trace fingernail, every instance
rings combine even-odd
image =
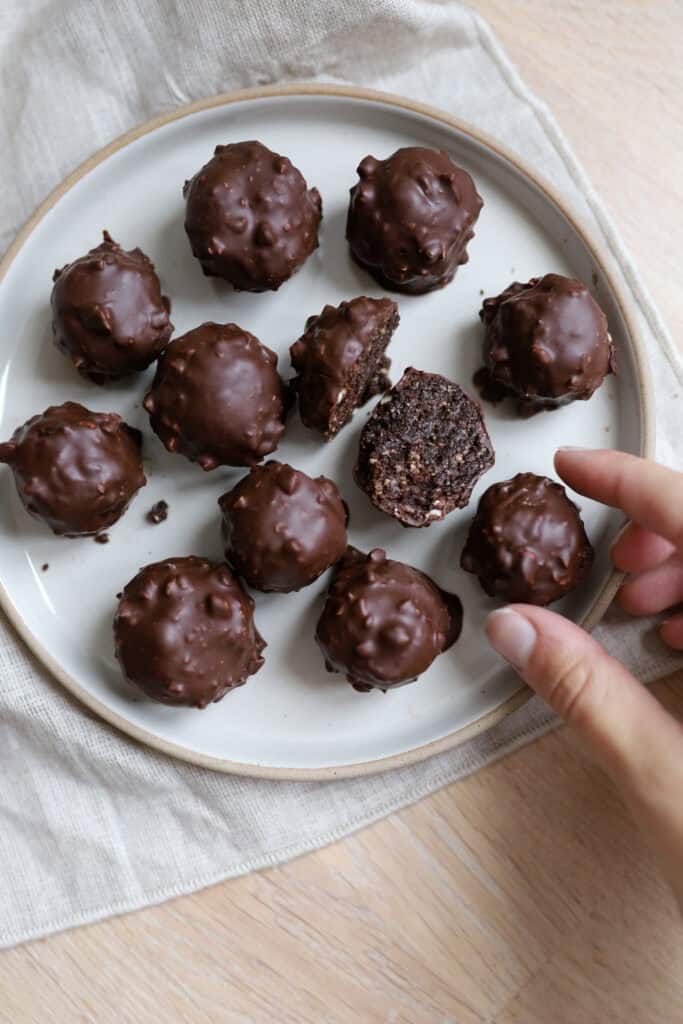
[[[536,630],[528,620],[509,607],[505,607],[494,611],[488,615],[485,625],[486,636],[494,649],[506,660],[516,668],[520,670],[524,669],[534,648],[537,638]]]
[[[574,446],[562,446],[557,449],[557,452],[564,452],[568,453],[579,452],[588,452],[594,450],[588,447]]]

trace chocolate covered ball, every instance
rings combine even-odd
[[[276,449],[285,428],[285,388],[277,372],[277,355],[251,334],[234,324],[205,323],[173,341],[160,358],[152,386],[142,403],[149,414],[152,427],[168,450],[181,453],[208,471],[220,465],[251,466]]]
[[[216,146],[214,157],[184,186],[183,193],[186,200],[185,227],[194,255],[199,261],[205,275],[223,278],[239,290],[258,292],[277,289],[297,271],[318,245],[318,229],[322,214],[321,198],[316,188],[308,189],[305,179],[288,158],[273,152],[257,140]]]
[[[593,553],[578,508],[568,497],[564,488],[549,478],[521,472],[510,480],[492,485],[482,496],[461,557],[461,568],[476,575],[485,592],[506,602],[521,602],[544,606],[559,599],[580,585],[592,567]]]
[[[334,483],[325,477],[312,478],[286,464],[271,460],[264,465],[256,467],[231,490],[219,499],[227,559],[239,575],[251,586],[260,591],[288,592],[298,590],[312,583],[327,569],[341,559],[347,546],[346,533],[348,510]]]
[[[579,281],[556,274],[547,274],[524,283],[514,282],[498,296],[484,299],[480,315],[485,327],[483,352],[484,366],[475,379],[486,397],[495,400],[509,394],[517,398],[518,411],[523,416],[562,405],[574,400],[588,400],[610,372],[616,372],[614,349],[605,316],[586,286]]]
[[[337,569],[316,632],[316,639],[323,653],[328,671],[344,673],[355,690],[366,691],[376,688],[384,690],[412,682],[430,666],[433,660],[456,641],[462,627],[462,607],[458,598],[441,590],[424,574],[411,566],[386,558],[384,550],[376,549],[366,555],[351,547]]]
[[[266,645],[255,627],[252,600],[226,565],[191,556],[167,559],[144,567],[123,589],[114,622],[116,655],[126,679],[152,699],[170,705],[204,708],[210,703],[219,701],[227,692],[240,686],[263,665],[262,651]]]
[[[385,350],[399,322],[398,308],[395,302],[386,298],[378,299],[361,296],[334,307],[327,304],[318,316],[308,318],[305,334],[289,348],[292,364],[297,373],[291,384],[298,396],[300,416],[305,425],[322,433],[326,441],[335,435],[351,418],[355,409],[379,391],[387,389],[390,385],[387,371],[391,361],[385,356]]]
[[[141,456],[142,437],[139,431],[129,426],[117,414],[93,412],[74,402],[68,402],[33,417],[15,431],[10,441],[0,445],[0,462],[8,464],[13,472],[18,495],[29,513],[45,522],[55,534],[73,537],[95,535],[111,526],[121,517],[135,493],[146,483]]]
[[[367,155],[358,167],[359,183],[351,188],[346,230],[346,235],[353,258],[386,288],[406,293],[421,294],[446,285],[451,281],[458,267],[468,260],[466,248],[474,233],[473,228],[483,204],[470,175],[454,164],[445,152],[421,147],[404,147],[383,161]]]
[[[170,301],[161,292],[161,284],[151,261],[138,247],[126,252],[105,231],[100,245],[54,273],[51,299],[53,338],[56,346],[69,357],[81,375],[100,384],[146,369],[161,353],[171,337],[173,326],[169,318]]]

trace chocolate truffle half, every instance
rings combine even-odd
[[[383,354],[399,322],[398,308],[392,300],[359,297],[335,307],[327,304],[319,315],[308,319],[304,335],[290,347],[292,363],[297,375],[291,383],[298,396],[301,419],[306,426],[320,431],[327,440],[336,434],[351,418],[355,408],[371,397],[390,386],[387,373],[389,361]]]
[[[71,537],[95,535],[111,526],[121,517],[135,493],[146,483],[141,456],[142,437],[139,431],[129,426],[117,414],[93,412],[76,403],[68,402],[60,406],[50,407],[17,429],[9,442],[0,445],[0,460],[12,468],[19,497],[29,513],[47,523],[54,533]]]
[[[161,292],[161,284],[151,261],[138,247],[126,252],[104,231],[102,244],[54,273],[51,300],[54,344],[70,358],[80,374],[100,384],[146,369],[159,356],[171,337],[173,326],[169,318],[170,301]]]
[[[216,147],[214,156],[193,178],[185,183],[183,193],[186,200],[185,227],[194,255],[199,261],[205,275],[223,278],[239,290],[258,292],[277,289],[297,271],[318,245],[318,229],[322,214],[320,195],[315,188],[309,190],[301,173],[288,158],[275,153],[256,140]]]
[[[347,508],[333,482],[322,476],[314,479],[286,464],[270,460],[266,465],[256,467],[231,490],[219,499],[227,559],[239,575],[251,586],[260,591],[291,592],[307,586],[341,558],[346,548]]]
[[[469,174],[454,164],[445,152],[421,147],[400,148],[384,161],[367,155],[358,167],[359,183],[351,188],[346,230],[352,257],[384,287],[406,293],[421,294],[443,286],[451,281],[458,267],[469,259],[466,250],[483,203]]]
[[[166,704],[205,708],[209,703],[219,701],[227,692],[240,686],[263,665],[262,651],[266,645],[254,625],[252,601],[226,565],[190,556],[170,559],[145,566],[123,589],[114,622],[115,650],[124,676],[152,699]]]
[[[452,510],[466,506],[476,481],[494,464],[494,452],[479,406],[456,384],[441,376],[411,368],[407,369],[400,381],[380,400],[362,431],[354,478],[376,507],[399,520],[404,526],[425,527],[444,518]]]
[[[529,473],[520,473],[510,480],[492,485],[482,496],[461,557],[461,565],[464,570],[477,575],[484,592],[508,602],[523,602],[543,606],[557,600],[577,587],[587,575],[592,565],[593,553],[578,508],[568,497],[564,488],[548,478]]]
[[[602,383],[606,375],[616,371],[615,352],[605,316],[586,286],[579,281],[556,274],[547,274],[524,283],[514,282],[498,296],[484,299],[480,317],[485,326],[483,353],[485,366],[475,379],[484,396],[494,400],[510,395],[517,397],[518,413],[525,417],[541,410],[555,408],[571,401],[588,399]]]
[[[169,451],[181,453],[208,471],[220,465],[251,466],[276,449],[284,430],[285,388],[277,372],[277,356],[253,335],[234,324],[205,323],[173,341],[160,358],[152,386],[143,403],[150,416],[151,425]]]
[[[347,679],[356,690],[367,692],[375,688],[385,690],[412,682],[428,668],[434,659],[456,641],[462,627],[462,607],[458,598],[442,591],[424,574],[411,566],[386,558],[384,550],[376,549],[366,555],[350,547],[337,570],[316,630],[316,639],[323,653],[329,671],[345,673]]]

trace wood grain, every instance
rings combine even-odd
[[[0,1023],[7,1024],[170,1022],[174,1024],[348,1024],[478,1024],[676,1024],[683,1021],[683,942],[672,899],[616,794],[569,733],[561,731],[343,842],[270,871],[252,875],[161,906],[26,945],[0,955]],[[542,0],[481,0],[474,4],[490,21],[531,87],[549,104],[613,215],[675,337],[683,337],[678,268],[683,207],[683,8],[678,2],[546,2]],[[682,673],[654,688],[663,703],[683,717]]]

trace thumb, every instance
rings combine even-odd
[[[653,794],[668,792],[674,780],[679,792],[683,791],[683,728],[631,674],[620,662],[610,656],[584,631],[560,615],[535,606],[511,605],[490,613],[485,627],[487,636],[494,649],[513,665],[522,677],[582,738],[596,759],[614,779],[630,802],[652,804]]]

